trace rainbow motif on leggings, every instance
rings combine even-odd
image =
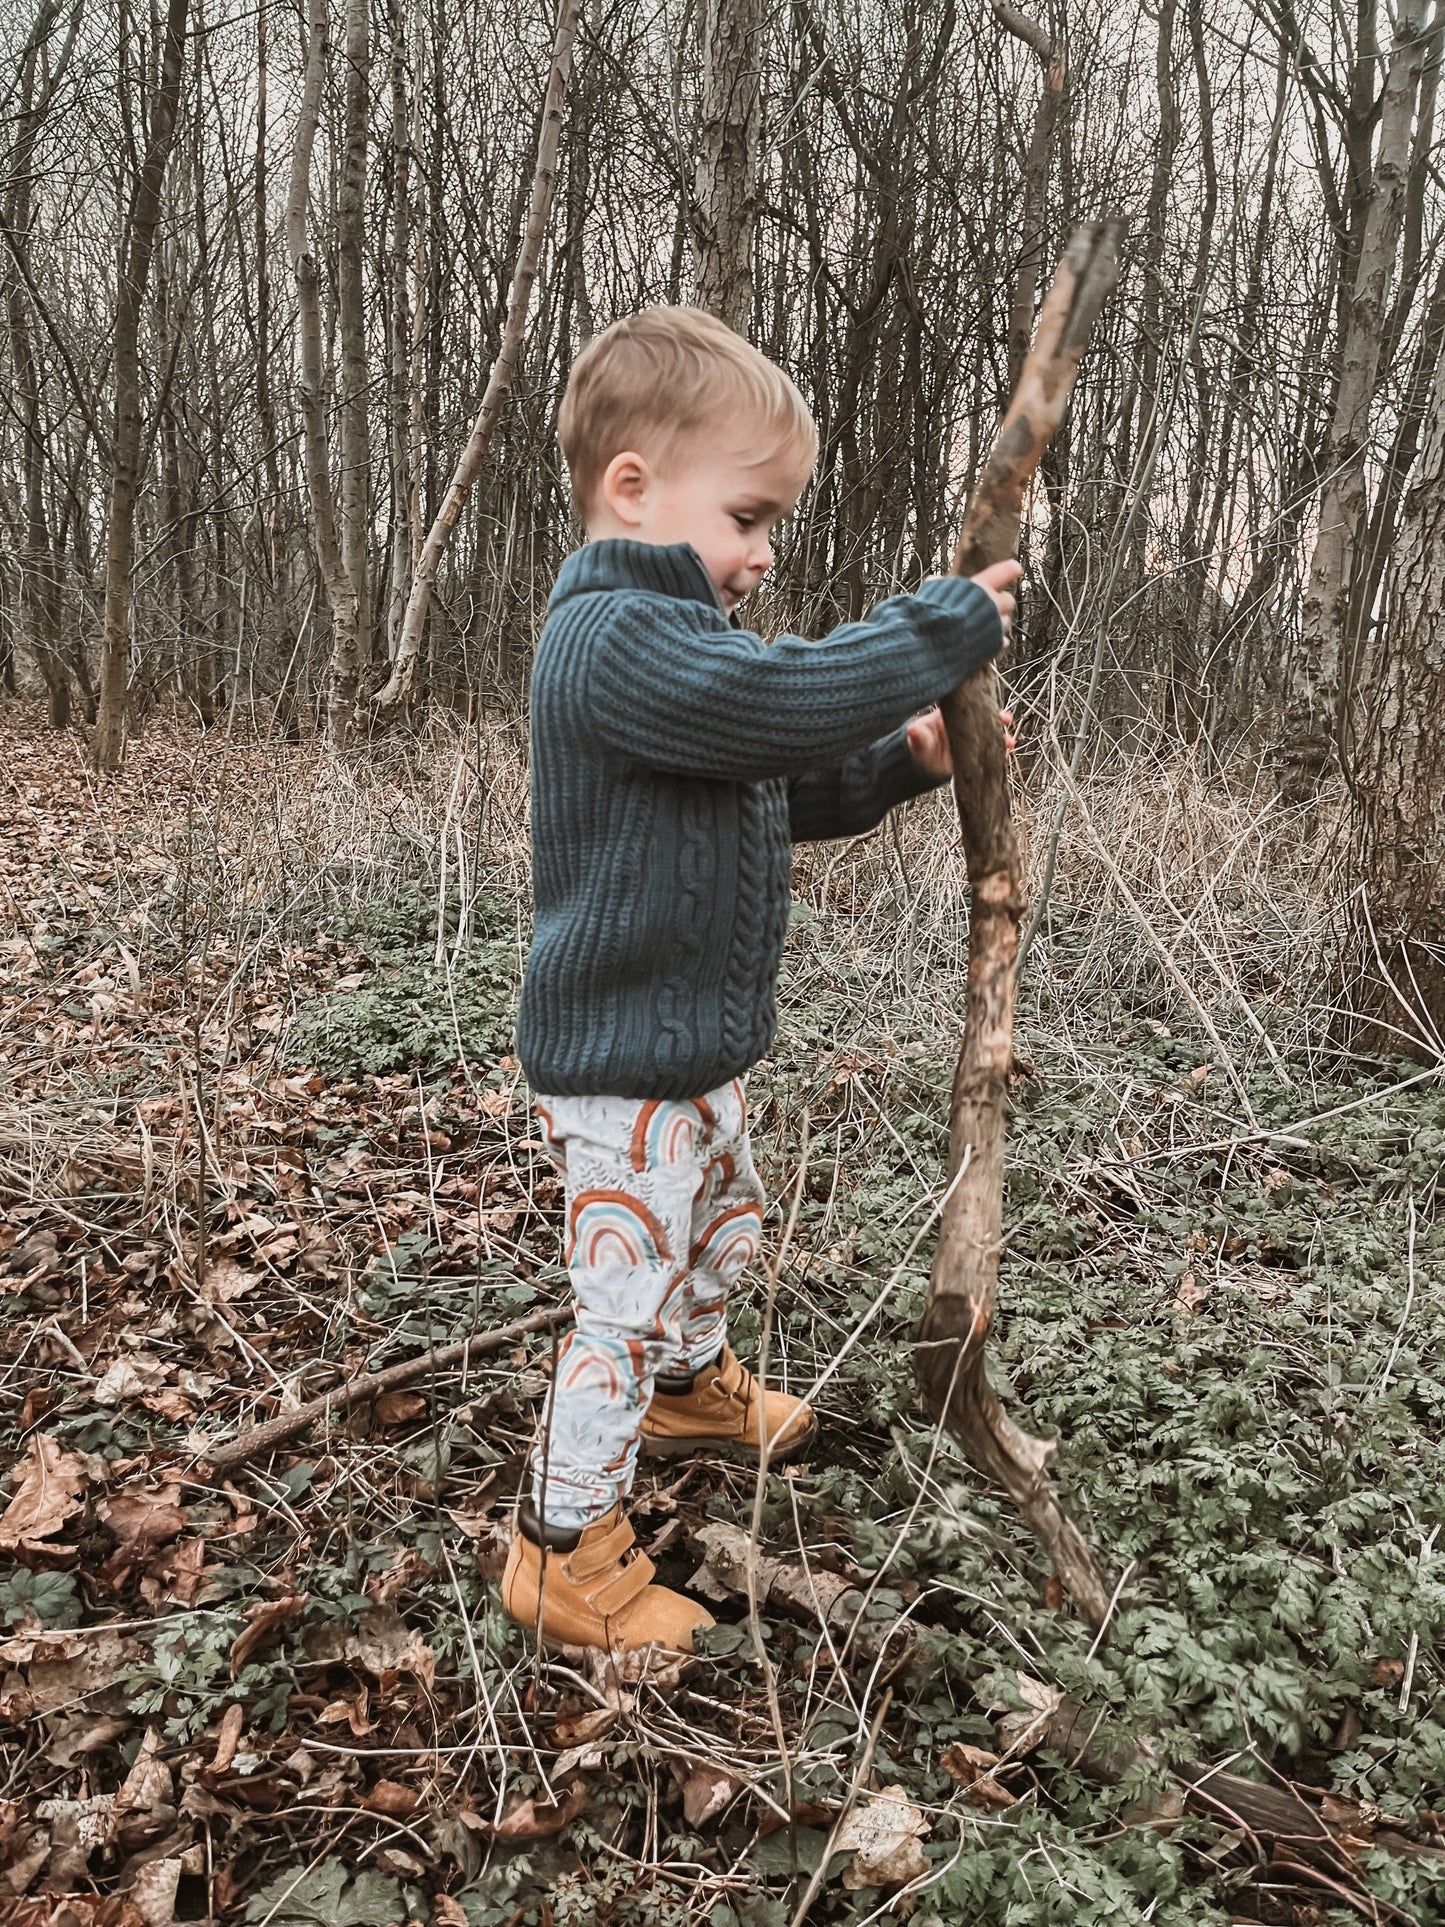
[[[579,1192],[571,1204],[566,1261],[592,1268],[618,1265],[634,1267],[655,1265],[671,1261],[673,1254],[663,1227],[645,1204],[621,1191],[590,1190]]]
[[[648,1169],[684,1163],[696,1155],[716,1127],[716,1116],[704,1099],[650,1101],[642,1104],[631,1136],[630,1155],[633,1170],[640,1173]]]
[[[690,1251],[689,1262],[694,1269],[732,1275],[740,1272],[757,1257],[761,1239],[761,1214],[755,1203],[747,1202],[733,1207],[712,1223]]]

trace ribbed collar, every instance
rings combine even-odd
[[[722,603],[697,551],[690,544],[654,545],[628,539],[610,538],[590,542],[564,559],[549,601],[550,607],[574,595],[599,591],[630,589],[646,591],[699,602],[721,611]]]

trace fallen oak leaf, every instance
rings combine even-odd
[[[114,1533],[121,1548],[134,1555],[140,1555],[177,1537],[190,1522],[178,1503],[181,1487],[172,1483],[152,1492],[129,1486],[97,1505],[99,1515]]]
[[[998,1781],[992,1770],[1001,1763],[998,1755],[962,1742],[957,1742],[947,1748],[940,1758],[940,1765],[964,1792],[964,1797],[970,1804],[992,1809],[1001,1809],[1017,1803],[1017,1797]]]
[[[531,1841],[550,1837],[560,1832],[583,1811],[589,1800],[589,1789],[585,1780],[577,1779],[565,1790],[563,1798],[555,1803],[524,1796],[511,1805],[493,1830],[495,1838],[513,1841]]]
[[[592,1743],[604,1736],[616,1726],[619,1716],[618,1709],[607,1707],[568,1717],[561,1718],[554,1722],[548,1737],[559,1749],[567,1749]]]
[[[30,1438],[26,1456],[15,1473],[12,1498],[0,1520],[0,1550],[56,1551],[42,1543],[60,1530],[66,1521],[82,1508],[82,1493],[89,1478],[85,1459],[64,1449],[57,1439],[38,1433]]]
[[[366,1810],[387,1816],[404,1819],[415,1813],[420,1803],[419,1797],[414,1790],[396,1781],[381,1779],[369,1790],[361,1804]]]
[[[696,1828],[719,1816],[741,1790],[742,1783],[724,1770],[706,1763],[698,1763],[693,1766],[683,1784],[682,1793],[684,1817],[689,1827]]]
[[[373,1424],[382,1429],[397,1428],[408,1424],[421,1417],[427,1411],[427,1400],[419,1394],[402,1391],[383,1392],[376,1400],[372,1409]]]
[[[289,1594],[279,1599],[261,1603],[249,1609],[248,1624],[232,1645],[229,1657],[231,1678],[235,1678],[247,1659],[263,1645],[271,1642],[279,1633],[281,1627],[300,1613],[306,1603],[306,1595]]]
[[[843,1876],[843,1885],[853,1892],[868,1886],[899,1886],[928,1874],[931,1865],[919,1842],[930,1830],[923,1812],[909,1804],[903,1786],[888,1787],[847,1815],[833,1842],[833,1851],[853,1853],[854,1857]]]

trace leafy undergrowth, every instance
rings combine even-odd
[[[1061,1439],[1057,1475],[1119,1591],[1102,1640],[1072,1612],[1013,1513],[920,1418],[910,1348],[926,1288],[962,973],[954,874],[918,831],[907,871],[803,872],[775,1056],[751,1080],[755,1143],[775,1196],[799,1201],[767,1342],[773,1375],[817,1396],[824,1427],[813,1460],[768,1481],[756,1617],[726,1547],[754,1504],[748,1469],[708,1459],[639,1478],[634,1522],[665,1580],[706,1589],[720,1625],[682,1676],[642,1681],[536,1653],[495,1604],[509,1513],[548,1365],[545,1339],[426,1377],[219,1479],[207,1449],[350,1376],[562,1300],[556,1184],[532,1128],[506,1034],[524,940],[519,790],[450,738],[344,776],[300,750],[213,744],[163,724],[132,747],[126,776],[96,792],[69,741],[36,735],[13,711],[0,727],[17,794],[3,861],[11,912],[0,1084],[0,1440],[12,1477],[0,1529],[0,1888],[15,1919],[122,1923],[206,1917],[260,1925],[663,1923],[788,1927],[809,1895],[811,1921],[1286,1923],[1445,1918],[1441,1379],[1445,1086],[1417,1066],[1331,1057],[1287,976],[1266,982],[1254,908],[1210,870],[1210,888],[1247,930],[1239,971],[1200,987],[1213,1038],[1066,861],[1022,1021],[995,1374],[1021,1420]],[[1183,1800],[1174,1767],[1192,1763],[1296,1788],[1335,1831],[1325,1865]],[[1085,1708],[1084,1736],[1148,1739],[1153,1758],[1110,1786],[1044,1732],[1061,1694]],[[763,1343],[761,1282],[738,1303],[733,1336],[746,1356]]]

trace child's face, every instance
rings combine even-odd
[[[659,545],[689,542],[699,554],[726,610],[730,610],[760,582],[774,561],[770,538],[778,523],[793,509],[807,478],[794,451],[752,460],[744,447],[729,448],[722,434],[718,446],[691,445],[676,452],[664,468],[633,452],[614,457],[603,477],[588,525],[589,537],[623,536]]]

